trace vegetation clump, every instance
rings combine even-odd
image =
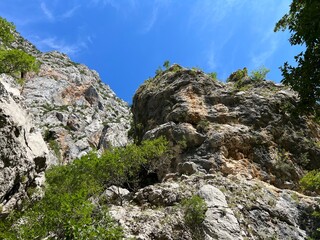
[[[202,224],[205,218],[205,214],[207,210],[207,206],[205,201],[204,200],[204,199],[197,195],[193,195],[192,197],[183,201],[182,204],[184,208],[184,220],[187,225],[190,229],[193,235],[193,239],[203,239],[202,237],[203,233]]]
[[[14,31],[15,33],[15,28],[14,24],[9,22],[5,18],[0,17],[0,73],[8,74],[16,77],[19,72],[20,74],[17,78],[24,78],[25,73],[33,71],[36,72],[39,68],[39,64],[36,58],[25,52],[19,49],[10,49],[10,44],[15,40]],[[23,85],[23,81],[18,81]]]
[[[52,239],[123,239],[123,233],[121,228],[114,221],[109,214],[107,206],[93,199],[99,199],[99,197],[108,186],[115,185],[124,187],[125,186],[131,190],[138,184],[138,177],[142,167],[147,169],[152,159],[157,158],[165,154],[167,147],[167,141],[163,138],[152,140],[143,141],[140,146],[134,145],[129,145],[123,148],[116,148],[106,151],[99,157],[96,152],[91,152],[70,164],[63,166],[57,166],[53,167],[46,172],[46,177],[45,196],[39,202],[30,202],[21,212],[17,211],[12,213],[4,219],[0,220],[0,239],[21,239],[26,240],[47,238]]]
[[[251,80],[255,81],[256,82],[260,82],[266,79],[266,75],[270,72],[270,70],[263,66],[259,68],[260,69],[254,70],[251,72],[251,77],[250,75]]]
[[[293,90],[297,91],[300,97],[300,110],[304,112],[307,111],[311,112],[315,110],[318,115],[317,108],[319,104],[320,96],[320,46],[320,1],[316,0],[293,0],[290,6],[289,13],[285,14],[277,23],[275,27],[275,31],[284,30],[289,30],[291,34],[289,41],[291,45],[304,45],[306,49],[294,57],[297,64],[297,66],[292,66],[287,62],[280,68],[283,76],[282,82],[286,85],[290,86]]]

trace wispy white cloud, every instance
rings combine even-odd
[[[157,20],[158,16],[159,7],[157,6],[155,6],[152,11],[151,17],[149,19],[146,23],[143,29],[143,33],[149,32],[152,28]]]
[[[92,0],[89,2],[95,6],[99,6],[100,8],[100,6],[104,7],[106,6],[110,6],[116,9],[117,10],[121,9],[120,8],[120,4],[119,1],[111,0]]]
[[[73,56],[77,54],[83,50],[84,49],[88,48],[88,44],[90,44],[92,40],[90,36],[85,36],[87,37],[84,37],[78,41],[72,44],[67,43],[63,40],[61,40],[56,37],[52,37],[41,39],[38,37],[33,37],[32,41],[36,44],[35,45],[43,51],[49,51],[56,50],[60,52],[62,52],[68,55]]]
[[[213,27],[218,24],[226,18],[232,16],[232,14],[229,14],[235,11],[241,7],[241,5],[245,4],[248,0],[214,0],[216,1],[208,0],[197,0],[194,5],[192,9],[190,21],[191,24],[196,24],[203,30],[209,27]]]
[[[217,71],[217,67],[218,68],[222,67],[219,65],[221,65],[218,61],[218,59],[221,55],[225,49],[225,47],[231,40],[234,35],[232,30],[227,32],[222,36],[218,36],[212,40],[211,39],[211,44],[209,45],[204,53],[206,61],[206,65],[207,65],[210,71]],[[234,56],[229,56],[229,59],[233,59]]]
[[[274,56],[278,49],[280,41],[279,37],[275,35],[272,29],[270,29],[261,39],[258,43],[256,47],[251,53],[251,65],[255,68],[259,67],[266,64],[267,61]]]
[[[72,8],[68,10],[61,15],[61,18],[66,19],[64,18],[69,18],[73,16],[75,14],[76,10],[80,8],[80,5],[76,5],[78,6],[75,6]]]
[[[147,19],[143,27],[142,32],[145,33],[146,33],[152,30],[152,29],[158,20],[160,15],[164,16],[161,14],[163,13],[162,9],[168,10],[172,2],[171,0],[153,0],[152,3],[152,11],[150,16],[145,19]],[[161,10],[162,12],[160,12]]]
[[[55,19],[55,18],[52,12],[48,9],[47,5],[43,2],[42,1],[40,6],[43,13],[50,21],[54,21]]]
[[[75,13],[81,6],[82,5],[78,5],[66,10],[61,14],[62,13],[56,14],[54,12],[54,7],[50,8],[45,2],[41,2],[40,7],[42,11],[42,12],[47,18],[48,19],[53,22],[73,17]]]

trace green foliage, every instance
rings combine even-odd
[[[53,139],[50,139],[49,141],[49,145],[50,147],[53,151],[56,157],[58,158],[59,162],[63,161],[62,160],[61,155],[59,142],[58,144],[57,140]]]
[[[207,74],[213,79],[211,80],[215,81],[217,80],[217,72],[212,72],[210,73]]]
[[[244,78],[248,76],[248,72],[247,68],[243,68],[242,70],[240,69],[234,72],[228,77],[227,82],[236,82],[240,81]]]
[[[23,78],[23,74],[27,72],[33,71],[37,72],[39,68],[39,64],[34,57],[21,50],[17,49],[7,49],[11,42],[15,41],[14,31],[15,33],[15,26],[4,18],[0,17],[0,39],[1,43],[0,54],[0,73],[5,73],[14,76],[18,73],[21,73],[18,77],[20,79],[19,84],[23,84],[25,82],[19,77]]]
[[[96,152],[91,152],[79,159],[68,165],[62,166],[56,166],[50,169],[46,173],[46,189],[44,198],[40,201],[29,205],[24,212],[15,212],[0,222],[0,239],[21,239],[25,240],[32,239],[42,239],[50,235],[49,239],[123,239],[123,234],[122,230],[111,218],[106,207],[97,204],[93,205],[90,199],[94,199],[98,198],[105,188],[113,184],[120,186],[126,183],[128,185],[132,183],[138,175],[141,169],[142,165],[147,165],[149,161],[162,155],[166,152],[167,146],[167,141],[163,138],[145,141],[140,146],[134,145],[129,145],[124,148],[114,148],[103,153],[99,158]]]
[[[170,63],[167,59],[163,64],[163,68],[164,66],[166,70],[170,67],[171,64]]]
[[[200,133],[204,133],[208,131],[209,130],[210,122],[208,120],[204,119],[205,120],[200,120],[198,123],[196,127],[197,131],[202,132]]]
[[[163,71],[161,67],[158,67],[158,68],[155,73],[155,75],[160,75]]]
[[[320,99],[320,39],[320,1],[316,0],[293,0],[290,6],[290,11],[279,20],[275,27],[275,31],[284,30],[288,29],[291,33],[289,40],[292,45],[306,45],[306,50],[294,57],[297,63],[297,67],[294,67],[285,62],[281,69],[283,77],[282,82],[286,85],[291,86],[291,88],[299,93],[300,99],[301,110],[306,111],[313,111]]]
[[[28,54],[21,50],[15,49],[11,49],[13,50],[0,50],[0,73],[4,73],[8,74],[13,75],[18,72],[24,73],[30,71],[38,71],[39,67],[38,63],[34,57]]]
[[[314,170],[309,172],[300,180],[300,186],[301,186],[303,190],[316,191],[314,192],[320,193],[320,171],[318,170]]]
[[[6,46],[12,42],[15,38],[13,34],[15,30],[15,28],[14,24],[9,22],[5,19],[1,17],[0,18],[0,40],[2,44]]]
[[[259,70],[254,70],[251,72],[251,76],[250,76],[252,80],[259,82],[264,80],[266,79],[266,75],[271,71],[263,66],[258,69]]]
[[[207,210],[207,206],[205,201],[201,197],[197,195],[193,195],[192,197],[183,201],[182,203],[184,210],[184,220],[185,222],[192,232],[193,236],[193,239],[202,239],[201,237],[203,233],[202,226],[202,222],[203,222],[205,218],[205,214]]]

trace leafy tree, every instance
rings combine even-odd
[[[5,19],[1,17],[0,18],[0,38],[2,45],[6,45],[5,46],[11,43],[15,38],[13,34],[15,30],[15,28],[14,24],[9,22]]]
[[[23,75],[23,73],[30,71],[36,71],[40,68],[39,67],[38,63],[34,57],[21,50],[17,49],[14,49],[10,50],[0,50],[0,72],[12,75],[13,74],[19,72]]]
[[[313,170],[309,172],[300,180],[300,184],[303,190],[316,191],[314,192],[320,193],[320,170]]]
[[[301,105],[305,110],[313,110],[320,98],[320,0],[293,0],[291,4],[289,13],[285,14],[277,23],[275,27],[275,31],[284,30],[288,29],[291,33],[289,40],[292,45],[305,45],[306,50],[294,57],[297,63],[297,67],[294,67],[285,62],[281,68],[283,76],[283,83],[290,86],[299,93]]]
[[[15,76],[16,73],[21,73],[21,78],[23,78],[25,73],[31,71],[37,71],[39,68],[39,64],[36,59],[36,58],[21,50],[17,49],[10,49],[10,43],[15,40],[14,31],[15,33],[15,26],[4,18],[0,17],[0,39],[1,43],[0,52],[0,73],[4,73]]]

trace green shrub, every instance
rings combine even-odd
[[[39,64],[36,58],[21,50],[17,49],[7,49],[11,47],[10,44],[15,40],[14,31],[15,33],[15,28],[14,24],[9,22],[5,18],[0,17],[0,73],[5,73],[11,75],[15,77],[19,73],[18,79],[23,77],[23,75],[27,72],[33,71],[37,72],[39,68]],[[18,84],[23,84],[24,82],[20,80]]]
[[[304,176],[302,177],[300,181],[300,185],[303,190],[313,191],[319,194],[320,194],[320,170],[313,170],[309,172]],[[318,211],[314,211],[312,215],[316,220],[319,224],[320,216],[320,212]],[[318,239],[320,236],[320,228],[317,228],[313,234],[314,239]]]
[[[61,164],[62,158],[60,148],[60,146],[57,140],[53,139],[50,139],[49,141],[49,145],[50,147],[53,151],[55,155],[58,159]]]
[[[270,72],[270,70],[262,66],[262,67],[258,68],[260,69],[254,70],[252,71],[251,74],[250,78],[255,81],[262,81],[266,79],[266,75]]]
[[[320,193],[320,170],[315,170],[308,172],[300,181],[300,185],[304,191],[305,190],[314,191]]]
[[[193,195],[192,197],[183,201],[182,203],[184,210],[184,220],[186,224],[190,229],[193,235],[193,239],[201,239],[203,233],[202,226],[202,222],[203,222],[205,218],[205,214],[207,210],[207,206],[205,201],[201,197],[197,195]]]
[[[212,78],[213,81],[217,81],[217,73],[215,72],[212,72],[210,73],[207,74]]]
[[[139,174],[142,165],[147,165],[149,161],[162,155],[166,152],[167,146],[167,141],[163,138],[145,141],[140,146],[134,145],[129,145],[123,148],[114,148],[103,153],[99,158],[96,152],[91,152],[79,159],[74,160],[71,164],[63,166],[57,166],[53,167],[46,172],[46,182],[45,195],[42,200],[24,207],[26,209],[22,212],[14,212],[4,220],[0,220],[0,239],[21,239],[25,240],[32,239],[42,239],[48,236],[52,239],[123,239],[123,234],[122,230],[111,218],[106,207],[98,205],[94,205],[90,199],[96,199],[108,186],[112,185],[123,186],[126,182],[129,186]]]
[[[210,126],[210,122],[209,121],[205,119],[206,120],[200,120],[198,123],[196,127],[197,131],[202,132],[200,133],[204,133],[208,131]]]
[[[248,76],[248,73],[247,68],[243,68],[242,70],[240,69],[234,72],[228,77],[227,82],[236,82],[240,81],[244,78]]]
[[[171,64],[170,63],[167,59],[163,64],[163,68],[164,66],[166,70],[170,67]]]

